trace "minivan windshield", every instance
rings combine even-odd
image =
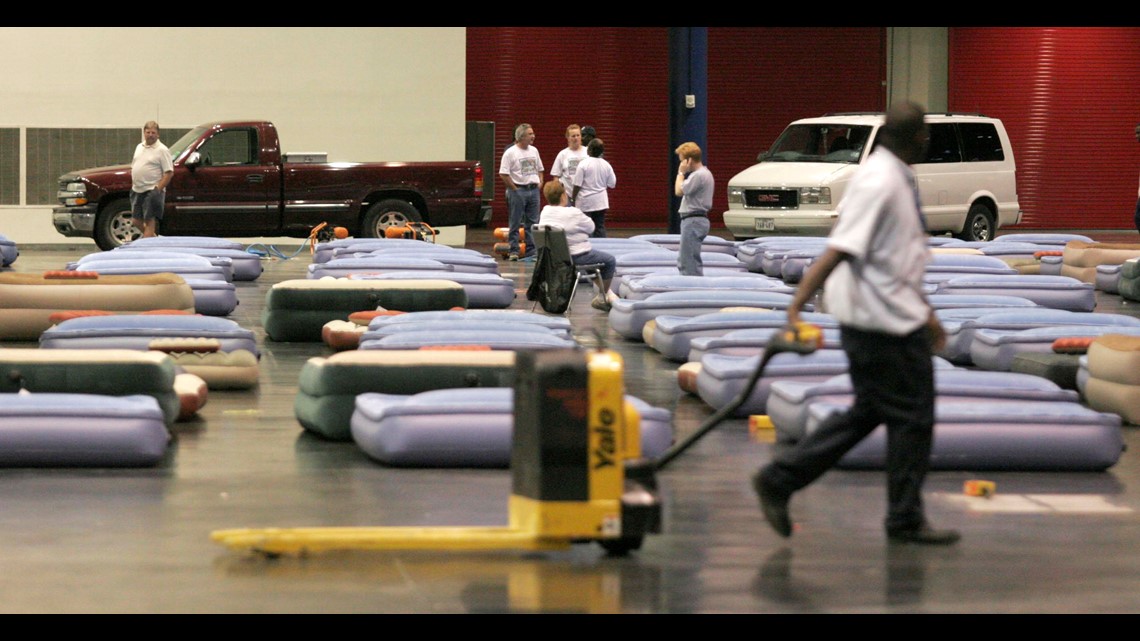
[[[760,155],[758,162],[809,162],[858,163],[872,130],[870,125],[848,125],[836,123],[824,124],[794,124],[787,127],[768,151]]]

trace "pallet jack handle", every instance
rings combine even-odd
[[[814,352],[822,346],[823,336],[821,327],[803,321],[790,325],[775,333],[769,341],[758,364],[738,396],[709,417],[696,431],[664,452],[654,463],[654,469],[659,471],[713,429],[734,412],[747,400],[763,373],[770,359],[779,353],[792,352],[806,355]]]

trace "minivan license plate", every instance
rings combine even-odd
[[[756,231],[775,231],[775,226],[774,219],[768,218],[756,218],[754,221]]]

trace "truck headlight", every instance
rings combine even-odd
[[[800,204],[831,204],[831,193],[829,187],[804,187],[799,189],[799,200]]]
[[[743,204],[743,194],[744,190],[742,187],[730,186],[728,188],[728,202],[731,204]]]
[[[71,207],[84,205],[88,203],[86,188],[86,183],[79,181],[71,181],[63,184],[57,195],[58,200],[66,206]]]

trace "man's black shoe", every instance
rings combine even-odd
[[[925,524],[918,528],[888,532],[888,537],[891,542],[931,545],[952,545],[960,540],[960,532],[951,529],[940,530],[932,528]]]
[[[768,522],[779,535],[786,538],[792,535],[792,524],[787,509],[788,497],[772,491],[765,486],[761,473],[759,471],[752,476],[752,485],[758,496],[762,513]]]

